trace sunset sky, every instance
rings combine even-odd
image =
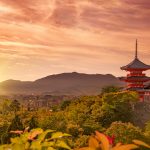
[[[139,56],[141,60],[150,65],[150,0],[0,0],[0,77],[0,81],[9,79],[28,80],[34,80],[51,74],[55,74],[65,72],[78,72],[94,74],[96,73],[103,74],[112,74],[116,76],[121,76],[126,74],[126,72],[120,70],[120,67],[129,63],[134,58],[135,40],[137,38],[139,42]]]

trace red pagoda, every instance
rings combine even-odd
[[[124,70],[129,72],[126,77],[120,78],[127,83],[126,90],[135,91],[137,91],[138,92],[140,97],[140,101],[144,101],[145,100],[145,96],[148,96],[150,101],[150,90],[146,88],[146,87],[145,83],[149,81],[150,81],[150,77],[147,77],[145,73],[142,72],[150,69],[150,65],[147,65],[143,63],[143,62],[139,60],[138,55],[138,44],[136,39],[136,44],[135,57],[133,61],[127,65],[122,67],[121,66],[121,70]]]

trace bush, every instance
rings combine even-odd
[[[36,129],[34,129],[29,132],[27,131],[11,131],[11,133],[20,134],[20,136],[13,138],[11,138],[11,143],[7,145],[4,145],[0,146],[0,150],[52,150],[71,149],[64,141],[63,138],[70,136],[70,135],[60,132],[54,132],[53,130],[49,130],[43,131],[42,129],[38,128]]]
[[[140,128],[134,126],[130,123],[114,122],[113,122],[110,127],[106,130],[106,135],[113,136],[115,137],[115,143],[122,142],[120,143],[128,144],[132,142],[132,140],[136,139],[143,140],[144,136]]]

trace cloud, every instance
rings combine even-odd
[[[1,64],[5,66],[11,67],[11,69],[6,69],[5,73],[10,75],[5,76],[1,80],[9,78],[16,78],[27,80],[32,80],[45,74],[56,73],[71,71],[77,71],[91,73],[112,73],[118,76],[119,75],[123,74],[119,69],[121,65],[124,65],[130,62],[134,55],[134,51],[135,47],[134,43],[136,38],[139,38],[140,42],[139,48],[140,50],[140,58],[150,64],[149,56],[150,24],[149,18],[150,14],[149,8],[150,6],[148,0],[101,0],[41,0],[1,0],[0,5],[0,52]],[[28,70],[29,74],[33,74],[32,79],[31,76],[23,76],[27,73],[23,70]]]

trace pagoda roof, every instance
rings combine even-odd
[[[121,67],[122,70],[146,70],[150,69],[150,65],[147,65],[141,61],[137,58],[135,58],[132,62],[125,66]]]
[[[122,77],[121,80],[125,80],[132,81],[134,80],[139,81],[150,81],[150,77],[144,76],[133,76],[129,77]]]
[[[121,70],[146,70],[150,69],[150,65],[148,65],[144,63],[138,59],[138,43],[136,39],[135,55],[135,56],[134,60],[132,62],[125,66],[121,67]]]
[[[127,88],[127,90],[136,91],[145,91],[145,89],[144,88],[132,87],[131,88]]]

